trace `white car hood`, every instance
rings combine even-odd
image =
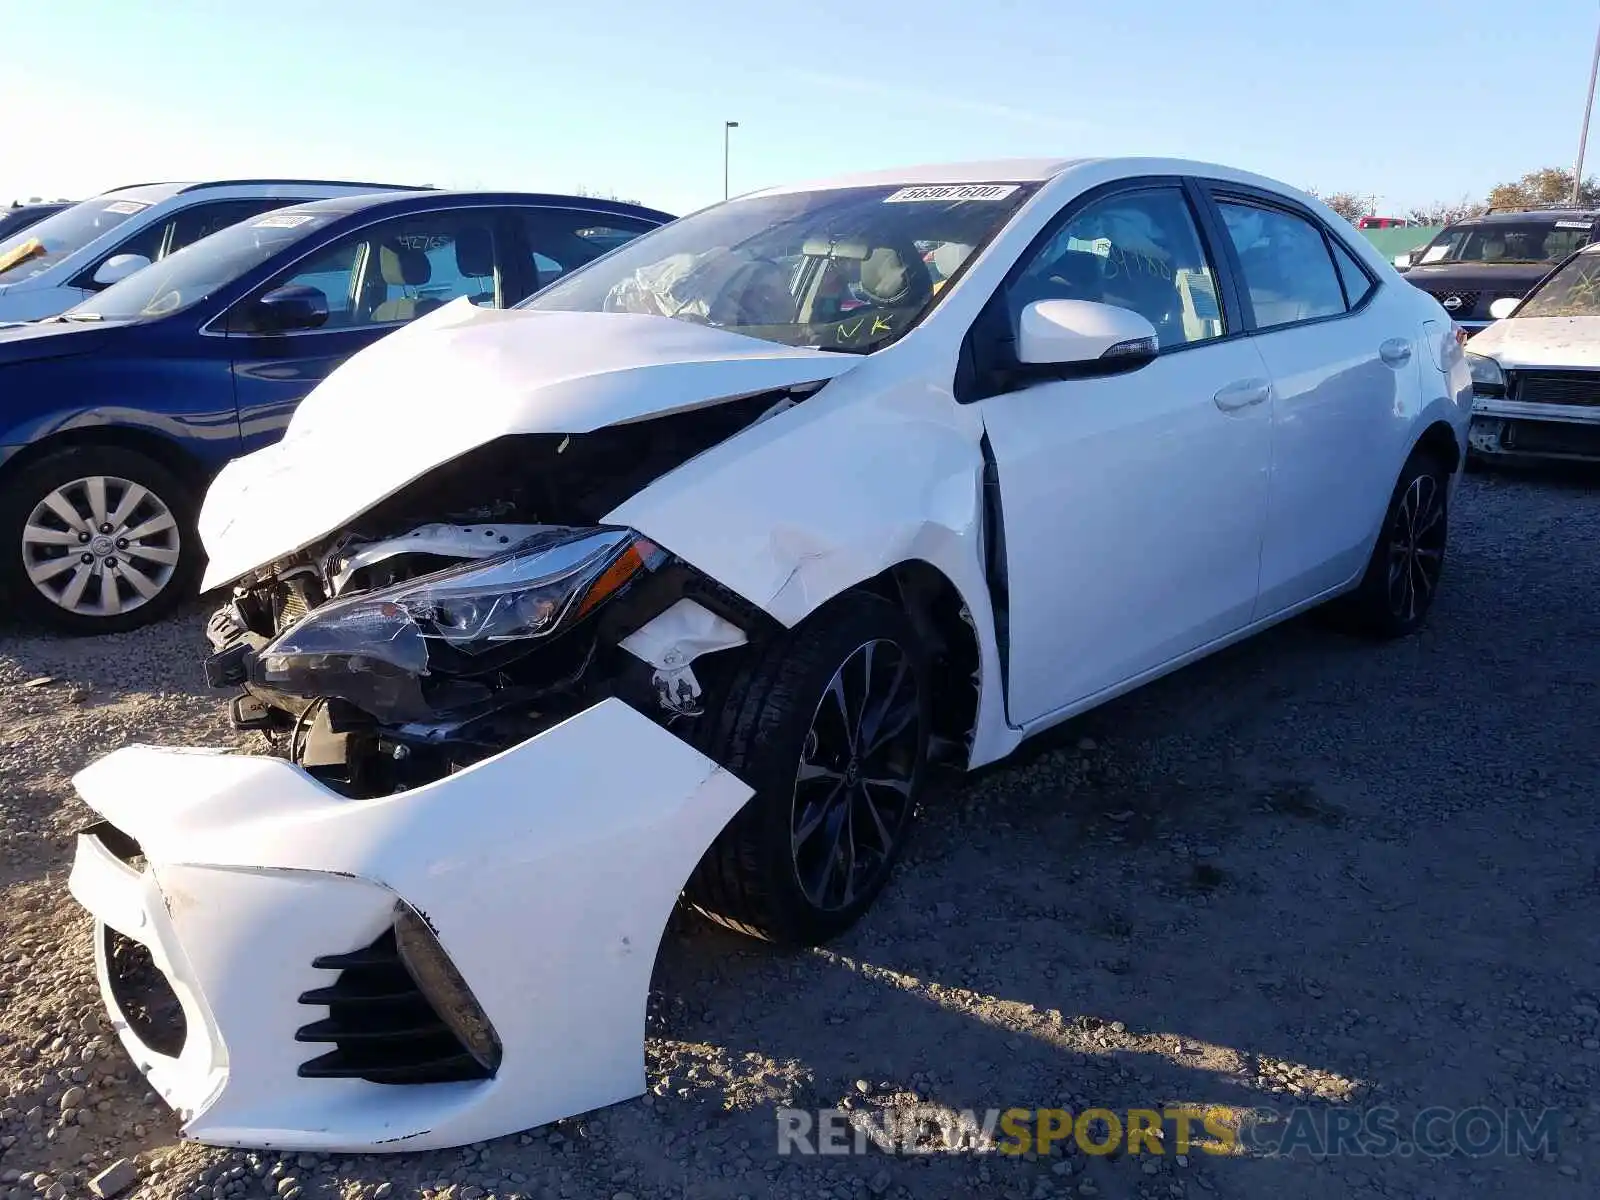
[[[425,473],[505,434],[580,433],[765,391],[835,377],[859,363],[856,356],[786,346],[659,316],[483,309],[462,299],[377,342],[338,368],[300,404],[281,443],[232,462],[215,480],[204,502],[198,526],[209,560],[202,587],[208,590],[303,548],[341,527]]]
[[[1600,316],[1575,317],[1513,317],[1497,321],[1470,339],[1467,352],[1492,357],[1506,368],[1532,367],[1600,369]]]

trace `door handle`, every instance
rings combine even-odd
[[[1383,361],[1390,366],[1397,367],[1403,366],[1410,361],[1412,350],[1410,343],[1404,339],[1398,338],[1394,338],[1384,341],[1379,348],[1379,354]]]
[[[1271,384],[1267,381],[1259,379],[1248,379],[1229,384],[1215,393],[1214,402],[1221,411],[1232,412],[1264,402],[1271,396]]]

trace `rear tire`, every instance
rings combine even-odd
[[[1450,473],[1433,455],[1419,450],[1408,460],[1395,487],[1367,568],[1357,589],[1336,602],[1336,614],[1361,633],[1381,640],[1407,636],[1421,627],[1430,610],[1442,576],[1447,540]]]
[[[202,558],[194,526],[195,502],[192,489],[170,470],[139,452],[111,446],[80,446],[57,451],[25,467],[0,490],[0,584],[23,619],[63,633],[85,635],[128,631],[157,621],[192,594]]]
[[[737,932],[784,945],[816,945],[845,931],[866,911],[886,883],[905,845],[925,777],[931,715],[928,662],[909,621],[895,605],[875,595],[850,592],[778,639],[732,681],[719,709],[712,712],[706,753],[756,790],[708,850],[687,883],[686,898],[699,913]]]

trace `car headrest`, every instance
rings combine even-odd
[[[862,292],[874,303],[886,306],[909,307],[922,303],[931,292],[931,276],[920,256],[912,254],[908,257],[892,247],[881,246],[874,249],[861,263],[859,280]]]
[[[973,250],[973,245],[957,242],[943,242],[935,248],[932,255],[933,265],[946,280],[955,273],[964,263]]]
[[[380,274],[386,285],[420,286],[427,284],[431,278],[431,266],[424,252],[410,247],[388,244],[380,248]]]
[[[457,269],[462,275],[472,277],[491,277],[494,273],[494,259],[492,238],[488,229],[480,227],[462,229],[456,237],[454,250]]]

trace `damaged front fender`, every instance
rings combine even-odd
[[[975,410],[921,384],[903,382],[907,376],[888,361],[906,346],[886,350],[800,404],[742,432],[639,491],[606,515],[603,522],[635,528],[787,627],[796,626],[830,599],[903,563],[922,562],[934,567],[959,593],[979,643],[980,702],[971,748],[971,766],[993,760],[1015,746],[1019,734],[1006,723],[990,583],[985,572],[985,466],[982,422]]]

